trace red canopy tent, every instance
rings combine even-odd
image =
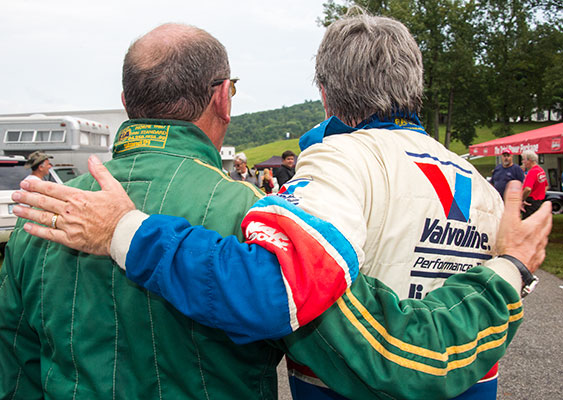
[[[563,122],[545,127],[509,136],[470,146],[469,149],[471,156],[496,156],[501,154],[502,149],[509,147],[513,154],[520,154],[525,150],[532,150],[538,154],[544,154],[563,153]]]

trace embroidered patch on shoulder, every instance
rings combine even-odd
[[[299,205],[299,199],[294,194],[296,189],[306,187],[313,180],[310,178],[303,178],[299,179],[291,180],[284,184],[276,195],[295,205]]]
[[[161,149],[165,148],[170,126],[139,124],[135,124],[127,127],[121,131],[119,133],[118,139],[115,144],[115,153],[120,153],[141,147]]]

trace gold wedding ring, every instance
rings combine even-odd
[[[51,228],[56,229],[56,225],[57,219],[59,215],[58,214],[54,214],[52,217],[51,224]]]

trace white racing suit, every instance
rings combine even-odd
[[[401,299],[409,298],[420,299],[434,289],[441,286],[446,278],[454,274],[462,273],[490,258],[494,252],[495,237],[503,208],[503,203],[498,193],[476,170],[471,164],[446,149],[432,138],[416,130],[404,129],[370,129],[324,137],[323,142],[311,145],[300,154],[297,175],[282,189],[287,199],[306,211],[332,223],[355,247],[363,249],[365,262],[359,271],[380,280],[394,290]],[[312,377],[310,371],[288,360],[291,376],[322,387],[322,382]],[[487,388],[494,386],[496,395],[496,365],[492,373],[487,375]],[[405,121],[398,120],[398,125],[404,125]]]

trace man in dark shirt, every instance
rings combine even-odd
[[[504,196],[504,193],[506,185],[510,180],[518,180],[523,183],[524,178],[524,174],[521,168],[513,163],[512,152],[509,148],[502,149],[502,163],[496,166],[494,170],[492,175],[491,182],[497,191],[500,193],[501,197]]]
[[[284,184],[292,178],[295,174],[295,154],[290,150],[286,150],[282,155],[282,165],[276,169],[274,175],[278,182],[280,188]]]

